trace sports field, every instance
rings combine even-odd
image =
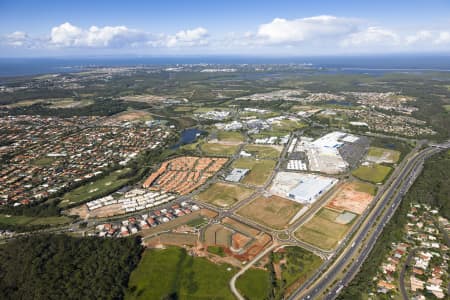
[[[344,224],[340,224],[335,221],[340,215],[340,213],[324,208],[323,208],[310,220],[295,232],[295,236],[301,240],[325,250],[331,250],[335,248],[340,240],[344,237],[350,228],[352,223]]]
[[[125,174],[131,170],[129,168],[125,168],[113,172],[109,175],[92,182],[83,185],[67,193],[63,196],[63,200],[59,204],[60,207],[65,207],[69,205],[81,202],[100,197],[109,191],[112,192],[118,189],[128,182],[131,178],[126,178],[118,179],[120,175]]]
[[[204,143],[200,147],[204,154],[211,155],[226,156],[230,156],[234,154],[237,151],[238,147],[237,145],[230,145],[218,143]]]
[[[393,150],[377,147],[370,147],[367,155],[366,160],[371,162],[378,163],[394,163],[398,162],[399,159],[401,154],[400,151]]]
[[[255,158],[266,159],[276,159],[280,156],[282,148],[282,147],[278,146],[274,146],[254,145],[247,145],[244,147],[244,151],[251,153]]]
[[[228,286],[228,282],[236,271],[234,267],[224,264],[215,264],[204,258],[200,258],[189,256],[184,248],[171,247],[163,250],[146,250],[144,253],[138,266],[132,273],[130,277],[126,294],[124,299],[225,299],[235,300]]]
[[[371,165],[358,167],[356,170],[352,171],[352,175],[362,180],[374,183],[382,183],[387,177],[391,171],[393,169],[390,167],[377,164],[373,164]]]
[[[296,202],[274,195],[270,197],[261,197],[257,198],[248,204],[242,207],[237,213],[241,215],[249,218],[259,223],[275,229],[285,229],[291,219],[303,206]]]
[[[259,186],[264,185],[270,176],[270,175],[276,164],[276,162],[272,160],[257,160],[250,158],[240,158],[234,162],[232,166],[235,168],[243,168],[250,169],[250,172],[242,179],[241,183],[254,185]]]
[[[245,199],[249,197],[254,191],[248,188],[232,184],[218,182],[213,184],[204,191],[197,195],[196,199],[203,202],[210,203],[219,207],[230,207],[236,203]]]

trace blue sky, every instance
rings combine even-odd
[[[319,1],[233,1],[113,1],[42,1],[0,0],[0,56],[53,56],[76,55],[123,55],[127,54],[148,55],[214,54],[279,55],[316,55],[398,53],[448,53],[450,49],[450,1],[438,0],[382,1]]]

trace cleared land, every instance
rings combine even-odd
[[[115,115],[110,118],[112,118],[119,121],[147,121],[152,120],[152,117],[150,113],[145,111],[139,110],[127,110],[129,111],[122,112]]]
[[[391,167],[381,165],[377,164],[371,164],[373,165],[365,166],[361,166],[352,172],[352,175],[362,180],[374,183],[382,183],[386,178],[388,176],[392,169]]]
[[[281,147],[277,146],[273,146],[253,145],[246,145],[243,150],[250,153],[257,158],[266,159],[276,159],[280,156],[281,152]]]
[[[335,221],[339,216],[341,214],[325,208],[323,208],[309,221],[298,229],[295,233],[296,237],[301,240],[325,250],[332,250],[337,244],[346,234],[351,227],[351,223],[347,224],[340,224]]]
[[[260,186],[265,184],[276,164],[276,162],[272,160],[257,160],[249,158],[240,158],[233,163],[233,168],[243,168],[250,169],[250,172],[245,176],[241,182],[245,184],[248,184]]]
[[[213,184],[207,189],[196,196],[196,199],[203,202],[210,203],[219,207],[229,207],[240,201],[241,201],[249,197],[254,191],[251,189],[236,185],[225,183],[218,182]]]
[[[275,229],[284,229],[292,218],[303,206],[296,202],[277,196],[272,196],[270,197],[259,197],[240,209],[237,213],[255,221]]]
[[[376,147],[370,147],[367,155],[366,160],[371,162],[378,163],[394,163],[398,162],[399,159],[401,154],[399,151]]]
[[[346,210],[358,214],[362,214],[363,212],[372,200],[375,192],[375,187],[369,183],[361,182],[350,182],[348,183],[342,184],[325,207],[342,212]]]
[[[232,155],[237,151],[238,147],[237,145],[229,145],[218,143],[203,143],[200,147],[204,154],[210,155],[230,156]]]
[[[83,185],[67,193],[63,196],[63,200],[59,204],[60,207],[65,207],[69,205],[81,202],[100,197],[106,193],[115,191],[121,187],[128,182],[131,178],[126,178],[118,179],[120,175],[124,174],[130,171],[129,167],[113,172],[109,175],[97,180]]]
[[[188,255],[185,249],[173,247],[163,250],[146,250],[137,268],[131,274],[125,299],[226,299],[235,300],[228,286],[228,282],[236,271],[231,265],[213,263],[204,258],[198,258]]]

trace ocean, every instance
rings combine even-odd
[[[406,55],[354,56],[298,57],[263,57],[235,56],[182,56],[160,57],[106,57],[96,58],[92,57],[80,58],[0,58],[0,77],[22,76],[55,73],[67,73],[81,71],[87,67],[147,66],[185,64],[299,64],[311,64],[315,67],[329,69],[339,72],[362,74],[363,73],[373,73],[427,71],[450,71],[450,54],[448,55]]]

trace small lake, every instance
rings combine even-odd
[[[200,135],[204,135],[208,132],[195,128],[189,128],[191,129],[186,129],[181,132],[181,135],[179,140],[178,143],[171,147],[171,149],[176,149],[183,145],[194,143],[198,138]]]

